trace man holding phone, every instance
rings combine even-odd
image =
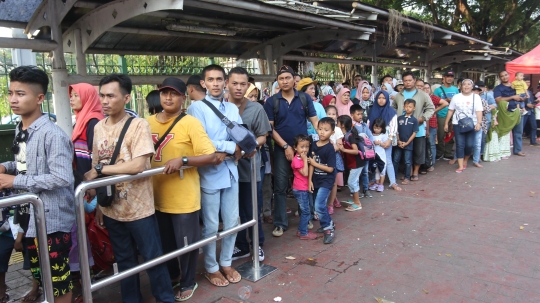
[[[454,142],[453,138],[449,141],[445,143],[444,141],[445,133],[444,129],[448,107],[445,107],[436,111],[437,117],[438,128],[437,129],[437,138],[438,142],[437,147],[437,159],[443,158],[443,160],[450,160],[454,158],[453,147]],[[443,81],[441,86],[434,91],[434,95],[435,95],[444,100],[449,104],[453,96],[459,93],[459,89],[455,86],[453,84],[455,77],[454,72],[450,70],[446,70],[443,76]]]

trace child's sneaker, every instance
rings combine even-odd
[[[326,230],[324,231],[323,242],[325,244],[329,244],[333,242],[335,236],[335,232],[334,229],[329,229],[331,230]]]
[[[369,190],[365,190],[363,193],[363,196],[369,198],[373,198],[373,197]]]
[[[303,235],[298,234],[299,239],[302,240],[314,240],[318,238],[318,234],[317,236],[315,233],[308,231],[308,233],[307,234],[302,236]]]
[[[383,192],[384,190],[384,185],[383,184],[379,184],[377,188],[377,192]]]
[[[312,230],[314,227],[312,222],[310,221],[308,221],[308,225],[307,226],[308,230]]]
[[[378,185],[379,184],[376,183],[372,184],[370,187],[369,185],[369,190],[377,190],[378,189]]]

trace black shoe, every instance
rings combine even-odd
[[[235,247],[233,252],[232,259],[233,261],[236,260],[243,258],[249,257],[251,252],[247,251],[248,252],[242,251],[236,247]]]
[[[540,146],[540,144],[538,143],[531,143],[530,146]]]
[[[325,244],[329,244],[333,242],[335,236],[335,232],[334,229],[330,229],[332,230],[327,230],[324,232],[323,243]]]
[[[317,233],[323,233],[325,232],[323,228],[324,227],[321,227],[317,229],[316,232]],[[335,229],[336,226],[334,221],[332,224],[332,229]]]
[[[363,196],[369,198],[373,198],[373,197],[369,190],[365,190],[363,193]]]

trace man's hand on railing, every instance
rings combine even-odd
[[[182,158],[177,158],[170,160],[165,163],[165,168],[163,172],[163,174],[170,174],[175,173],[179,171],[183,165],[183,161]]]

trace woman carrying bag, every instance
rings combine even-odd
[[[469,79],[465,79],[462,83],[461,92],[453,97],[450,103],[448,113],[446,117],[445,132],[448,132],[448,124],[451,118],[455,135],[456,143],[456,153],[458,165],[456,173],[460,173],[467,168],[467,162],[469,158],[473,153],[477,134],[481,136],[481,128],[483,109],[481,99],[473,93],[474,82]]]

